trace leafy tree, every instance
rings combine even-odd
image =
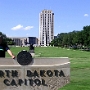
[[[1,32],[0,31],[0,35],[2,35],[5,43],[7,43],[9,45],[14,45],[15,44],[13,40],[9,38],[4,34]]]
[[[62,46],[60,47],[69,46],[67,47],[72,46],[84,47],[82,46],[90,47],[90,24],[89,26],[85,26],[84,25],[83,30],[77,31],[74,30],[74,31],[67,33],[61,33],[57,35],[57,39],[54,39],[51,43],[56,46]]]

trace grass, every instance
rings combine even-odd
[[[69,57],[71,63],[70,66],[70,83],[59,89],[60,90],[90,90],[90,52],[82,51],[78,50],[74,50],[62,48],[50,47],[36,47],[35,50],[35,54],[40,57]],[[28,48],[26,47],[14,47],[12,48],[11,46],[11,49],[15,55],[22,50],[28,50]],[[6,54],[7,57],[10,57],[8,56],[10,55]]]

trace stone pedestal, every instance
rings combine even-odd
[[[35,54],[34,50],[30,50],[29,52],[32,56],[33,58],[35,55]]]
[[[31,65],[27,65],[23,66],[18,64],[18,62],[13,60],[14,59],[8,58],[0,58],[0,90],[57,90],[62,87],[69,83],[70,81],[70,63],[68,58],[66,57],[54,58],[50,57],[52,58],[34,58],[33,63]]]

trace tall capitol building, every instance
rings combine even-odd
[[[39,15],[39,45],[44,46],[49,46],[49,44],[54,38],[54,13],[50,10],[43,10]]]

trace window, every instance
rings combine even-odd
[[[44,44],[44,41],[42,41],[42,44]]]

